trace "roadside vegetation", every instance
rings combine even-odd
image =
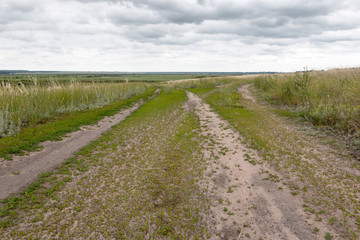
[[[46,238],[107,238],[130,239],[197,239],[207,236],[207,226],[202,220],[208,205],[204,196],[197,183],[201,178],[204,165],[201,149],[201,137],[198,118],[193,111],[185,111],[183,107],[186,100],[185,92],[178,90],[164,91],[157,97],[146,103],[120,124],[67,161],[63,165],[52,172],[42,174],[36,182],[18,196],[2,201],[0,213],[1,223],[0,237],[5,238],[27,239]]]
[[[44,122],[21,128],[16,134],[9,136],[0,138],[0,157],[7,159],[11,159],[13,154],[20,155],[25,153],[23,152],[28,152],[40,149],[41,147],[39,143],[49,140],[51,141],[60,140],[64,137],[66,133],[77,131],[81,126],[94,124],[106,116],[111,116],[130,106],[141,99],[148,99],[154,92],[156,88],[150,87],[143,91],[143,93],[135,95],[127,99],[119,100],[102,107],[93,109],[59,114],[56,115]]]
[[[132,96],[144,93],[146,89],[150,87],[147,83],[120,83],[102,84],[73,82],[68,84],[64,84],[60,85],[54,82],[46,86],[40,86],[34,77],[32,85],[13,85],[9,83],[2,83],[0,90],[0,136],[3,137],[9,136],[19,132],[22,127],[46,122],[58,115],[61,114],[94,109],[108,105],[113,102],[130,98]]]
[[[170,89],[172,88],[189,89],[211,89],[215,87],[230,83],[237,80],[233,79],[235,78],[227,77],[221,77],[217,78],[213,78],[193,79],[188,79],[177,81],[168,81],[161,86],[163,86]]]
[[[284,74],[268,75],[257,78],[254,83],[256,88],[261,90],[264,97],[276,104],[288,106],[295,112],[315,125],[328,125],[342,130],[346,133],[354,134],[360,137],[360,68],[353,68],[349,69],[336,69],[328,71],[306,71],[293,74]]]
[[[252,102],[244,97],[238,90],[243,85],[250,81],[235,81],[216,88],[190,89],[189,90],[202,96],[205,101],[244,136],[244,144],[257,150],[262,157],[263,161],[248,160],[253,164],[268,164],[274,169],[274,173],[265,173],[264,180],[276,178],[280,188],[287,187],[291,190],[291,194],[295,196],[300,194],[304,201],[304,211],[309,213],[309,218],[313,217],[315,221],[329,222],[342,233],[343,238],[350,239],[358,237],[360,230],[360,219],[359,214],[360,208],[359,193],[360,179],[356,172],[360,170],[360,164],[347,155],[346,150],[335,152],[321,143],[316,137],[307,135],[297,129],[297,125],[287,119],[274,114],[278,110],[270,105]],[[281,174],[279,177],[276,173]]]
[[[33,79],[36,78],[39,85],[47,85],[53,82],[60,84],[65,84],[73,82],[94,83],[105,83],[136,82],[159,82],[172,80],[187,79],[196,79],[217,76],[212,74],[145,74],[147,73],[141,74],[106,74],[98,73],[94,74],[88,73],[70,73],[65,74],[60,72],[61,73],[45,74],[46,73],[38,74],[8,74],[0,75],[0,82],[9,83],[15,85],[21,83],[27,86],[33,84]]]

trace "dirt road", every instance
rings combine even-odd
[[[276,177],[265,180],[273,171],[260,164],[261,160],[255,151],[244,146],[241,136],[230,127],[228,123],[223,120],[215,113],[195,94],[188,92],[189,102],[196,107],[196,112],[200,119],[203,132],[207,139],[207,145],[205,149],[205,155],[208,160],[208,166],[202,186],[210,190],[211,206],[210,227],[214,234],[211,239],[316,239],[324,234],[317,234],[312,230],[316,224],[308,219],[304,213],[302,206],[302,200],[290,194],[289,190],[283,189],[280,184],[276,184]],[[323,232],[330,232],[332,231],[322,224],[317,223],[318,228]],[[274,172],[273,176],[277,176]]]
[[[83,126],[80,131],[74,132],[69,134],[61,141],[49,141],[41,143],[44,148],[40,151],[30,153],[28,156],[14,156],[12,161],[4,161],[0,163],[0,199],[4,199],[11,195],[10,194],[19,192],[35,180],[40,173],[46,172],[51,170],[69,158],[77,151],[99,137],[103,133],[107,131],[114,125],[118,124],[143,104],[142,100],[130,108],[124,110],[114,115],[115,116],[106,117],[98,122],[97,124],[88,126]],[[154,96],[159,93],[158,89]]]
[[[257,152],[247,146],[243,136],[236,131],[195,94],[175,89],[164,91],[158,96],[145,104],[124,121],[117,125],[102,137],[90,144],[91,147],[76,155],[73,161],[61,171],[56,172],[44,179],[44,183],[37,190],[3,205],[0,234],[3,238],[26,239],[32,237],[42,238],[113,239],[242,239],[323,239],[327,232],[332,239],[341,239],[326,221],[317,221],[304,211],[304,200],[286,187],[284,177],[259,156]],[[120,114],[114,121],[101,123],[92,130],[77,133],[52,148],[46,146],[44,151],[30,155],[27,164],[15,159],[12,166],[5,166],[1,180],[7,191],[18,191],[22,183],[19,179],[24,179],[29,182],[33,180],[36,172],[47,170],[49,158],[61,156],[71,156],[75,143],[88,144],[89,138],[86,134],[94,130],[94,137],[102,131],[119,122],[138,107],[134,107]],[[249,89],[242,89],[243,95],[250,94]],[[251,97],[246,98],[255,104]]]

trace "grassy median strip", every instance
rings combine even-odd
[[[103,107],[89,110],[61,114],[44,123],[23,128],[18,134],[7,137],[0,138],[0,157],[7,159],[11,159],[11,154],[22,154],[26,151],[32,151],[40,149],[39,143],[48,140],[59,140],[67,133],[79,130],[79,126],[94,124],[106,116],[111,116],[123,109],[142,99],[150,97],[156,89],[154,88],[148,88],[148,89],[139,94],[123,100],[117,101]]]
[[[1,214],[1,237],[26,238],[107,238],[130,239],[190,239],[205,238],[207,227],[201,218],[208,205],[204,196],[197,183],[201,178],[204,165],[201,150],[201,136],[199,120],[194,112],[186,111],[183,107],[187,95],[181,90],[169,90],[150,100],[121,123],[96,141],[84,148],[75,156],[53,172],[44,174],[31,186],[18,197],[5,200],[2,205]]]

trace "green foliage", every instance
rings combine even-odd
[[[4,200],[0,205],[0,237],[9,236],[16,238],[37,238],[45,236],[52,238],[91,238],[142,239],[146,237],[153,239],[202,239],[206,234],[206,226],[202,218],[204,210],[210,207],[198,185],[204,166],[201,149],[200,122],[195,113],[184,111],[183,106],[187,98],[185,92],[180,90],[169,90],[162,92],[155,98],[148,101],[121,123],[83,149],[53,172],[41,174],[36,182],[18,196]],[[73,228],[75,220],[81,227]],[[26,224],[27,228],[19,228],[22,224]]]
[[[20,83],[26,85],[33,85],[33,77],[37,79],[39,85],[48,85],[54,82],[58,84],[67,84],[74,81],[78,82],[87,83],[106,83],[137,82],[159,82],[172,80],[189,79],[199,79],[211,76],[215,76],[213,75],[205,74],[201,75],[187,74],[126,74],[99,74],[70,73],[66,74],[58,73],[52,74],[36,74],[38,75],[30,74],[2,75],[0,73],[0,82],[4,82],[16,85]]]
[[[105,106],[115,101],[127,99],[135,95],[143,93],[146,89],[150,87],[148,84],[140,83],[112,83],[106,84],[102,83],[96,84],[95,83],[89,84],[74,82],[63,85],[59,85],[54,82],[50,85],[44,86],[40,86],[36,78],[33,78],[33,85],[27,86],[21,84],[18,86],[2,83],[0,86],[0,136],[3,137],[13,135],[17,132],[24,126],[29,126],[45,122],[59,114],[66,113],[71,113],[79,111],[89,110]]]
[[[214,97],[213,101],[217,103],[216,104],[217,106],[235,108],[243,108],[243,106],[241,103],[241,96],[239,93],[233,92],[235,93],[220,93],[216,95],[214,95]]]
[[[243,101],[240,93],[236,93],[230,90],[228,92],[218,89],[220,90],[216,91],[205,97],[206,100],[211,106],[240,131],[240,133],[248,135],[253,137],[254,142],[257,142],[258,148],[266,147],[263,137],[261,135],[257,134],[258,130],[252,126],[256,125],[261,118],[259,113],[247,108],[243,108]]]
[[[196,94],[200,96],[203,96],[209,93],[213,90],[215,89],[213,87],[209,87],[207,88],[191,88],[187,89],[187,90]]]
[[[204,89],[211,88],[225,84],[231,83],[234,82],[240,82],[244,80],[240,80],[232,78],[202,78],[200,79],[192,79],[180,81],[169,81],[164,85],[167,87],[172,88],[176,87],[177,88],[182,88],[193,89],[197,88],[197,89],[201,88]]]
[[[295,106],[297,112],[301,112],[303,117],[316,125],[331,125],[349,132],[358,132],[360,128],[360,67],[353,69],[338,69],[327,71],[318,71],[310,72],[308,71],[298,72],[294,74],[280,75],[270,75],[257,78],[254,82],[255,86],[262,91],[265,97],[275,103],[284,105]]]
[[[332,240],[333,239],[333,235],[331,235],[331,234],[327,232],[324,237],[326,240]]]
[[[307,211],[316,215],[316,220],[320,221],[322,218],[318,217],[317,211],[320,206],[327,211],[337,209],[351,216],[353,222],[358,214],[358,210],[359,206],[357,193],[360,179],[355,177],[344,170],[339,178],[339,171],[334,160],[328,159],[324,152],[318,153],[303,149],[313,149],[313,142],[308,140],[308,138],[296,132],[292,131],[287,122],[273,114],[274,110],[270,105],[257,102],[255,104],[238,97],[234,94],[237,86],[227,87],[224,85],[204,96],[207,103],[236,129],[242,134],[243,139],[243,143],[252,148],[256,149],[264,161],[266,161],[277,170],[282,171],[285,177],[290,179],[294,176],[296,182],[304,185],[296,186],[291,182],[285,184],[289,187],[291,195],[306,195],[311,191],[315,196],[312,206],[305,205]],[[292,118],[301,116],[302,112],[298,110],[298,113],[287,110],[277,110],[276,114]],[[244,108],[237,108],[228,102],[235,102],[240,105],[244,105]],[[278,179],[270,174],[265,180],[270,180],[278,181]],[[250,155],[245,153],[244,156],[246,161],[251,161]],[[317,171],[322,171],[326,174],[317,174]],[[337,204],[340,198],[341,205]],[[350,228],[354,229],[354,223]],[[232,99],[231,101],[225,99]]]
[[[126,107],[142,98],[146,98],[152,95],[155,89],[153,88],[149,88],[142,94],[136,95],[131,98],[117,101],[103,107],[85,111],[80,111],[73,113],[65,113],[57,116],[46,122],[21,129],[18,134],[8,137],[0,138],[0,157],[11,158],[10,154],[21,154],[25,151],[32,151],[39,148],[38,143],[48,140],[59,140],[67,133],[78,130],[80,126],[94,124],[105,116],[109,116],[113,115],[125,107]]]
[[[277,109],[273,111],[275,112],[275,113],[281,116],[288,118],[297,118],[301,116],[302,114],[301,112],[293,111],[282,109]]]

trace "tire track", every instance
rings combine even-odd
[[[211,109],[208,104],[203,103],[199,97],[188,91],[189,102],[196,108],[196,112],[200,119],[206,141],[204,153],[208,161],[208,165],[202,186],[208,190],[211,203],[209,222],[209,228],[212,235],[211,239],[301,239],[318,239],[323,234],[312,232],[313,222],[307,218],[302,208],[302,200],[290,194],[289,190],[281,188],[280,183],[262,180],[273,171],[262,165],[262,161],[255,151],[246,147],[242,142],[239,134],[230,128],[228,123],[223,120],[215,113]],[[321,232],[330,231],[321,222],[316,225],[321,225]]]
[[[33,152],[26,156],[14,156],[12,161],[8,161],[0,167],[0,199],[4,199],[26,188],[29,184],[35,180],[40,173],[49,171],[57,166],[70,157],[81,148],[100,137],[103,133],[107,131],[114,125],[118,124],[143,104],[143,100],[141,100],[132,107],[124,110],[112,116],[106,117],[93,125],[82,126],[81,130],[68,134],[62,141],[47,141],[39,144],[44,147],[41,151]],[[159,88],[152,97],[156,96],[160,92]]]

